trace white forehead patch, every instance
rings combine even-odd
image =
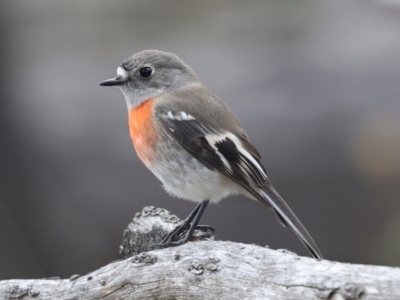
[[[123,69],[123,68],[119,66],[117,69],[117,76],[120,77],[121,77],[125,79],[129,76],[128,72]]]

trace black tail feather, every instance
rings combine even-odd
[[[266,203],[261,202],[272,210],[275,214],[280,222],[291,227],[294,232],[305,246],[315,258],[322,259],[322,255],[314,241],[308,232],[296,216],[283,199],[275,190],[271,185],[267,185],[262,192],[265,199],[263,199]]]

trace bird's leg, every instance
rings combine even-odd
[[[177,237],[185,230],[187,230],[190,223],[196,215],[198,213],[200,206],[204,203],[202,202],[201,201],[189,215],[182,223],[182,224],[176,227],[171,231],[164,235],[161,244],[164,244],[172,241]]]
[[[196,207],[183,222],[183,223],[175,228],[164,236],[161,245],[164,247],[176,246],[181,245],[187,242],[193,235],[194,229],[208,230],[215,231],[212,227],[205,225],[197,225],[201,217],[209,202],[209,200],[205,200],[196,206]],[[188,229],[188,231],[184,237],[180,238],[180,234]],[[192,224],[190,222],[193,220]],[[176,241],[174,240],[179,239]]]

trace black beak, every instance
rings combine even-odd
[[[124,84],[124,81],[120,79],[117,77],[118,78],[114,78],[103,81],[100,84],[100,86],[118,86]]]

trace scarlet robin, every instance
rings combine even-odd
[[[129,113],[129,125],[130,135],[138,156],[146,166],[163,184],[164,189],[170,194],[190,201],[200,202],[184,222],[165,237],[161,243],[165,246],[181,245],[190,239],[209,201],[216,203],[231,194],[242,194],[248,198],[258,201],[270,210],[283,226],[289,226],[315,258],[322,258],[321,253],[310,235],[286,203],[271,185],[261,161],[261,155],[250,142],[248,137],[238,120],[227,105],[200,82],[194,71],[174,54],[153,50],[146,50],[135,54],[124,61],[117,69],[117,77],[101,82],[101,86],[118,86],[125,98]],[[185,237],[180,238],[180,234],[189,227]]]

